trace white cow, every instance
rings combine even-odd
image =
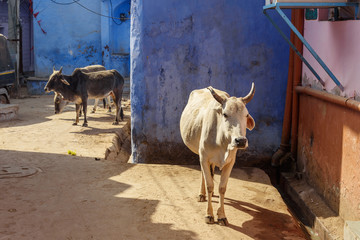
[[[246,129],[252,130],[255,126],[255,122],[248,112],[246,105],[253,97],[255,92],[254,83],[252,83],[251,89],[248,95],[242,98],[231,97],[225,92],[210,87],[192,91],[187,104],[181,116],[180,123],[180,129],[182,138],[185,144],[190,150],[199,155],[199,158],[202,172],[201,179],[201,186],[198,200],[202,202],[206,200],[205,195],[205,185],[207,192],[207,214],[204,221],[209,224],[214,223],[214,218],[211,200],[214,191],[213,170],[215,166],[219,167],[221,171],[221,177],[219,187],[219,194],[220,196],[219,207],[217,211],[218,221],[219,225],[228,225],[224,210],[224,196],[229,176],[235,162],[237,149],[245,149],[249,146],[246,136]]]

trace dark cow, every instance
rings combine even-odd
[[[59,72],[54,69],[44,89],[48,92],[53,91],[61,94],[64,100],[74,102],[76,106],[76,119],[74,125],[77,125],[79,121],[79,116],[81,104],[83,105],[84,121],[82,126],[88,126],[87,121],[87,102],[88,98],[92,99],[103,98],[112,93],[113,98],[116,108],[116,114],[114,124],[118,124],[121,118],[123,121],[123,115],[121,107],[121,102],[124,83],[123,77],[115,70],[109,70],[85,73],[79,69],[75,69],[71,76],[62,74],[62,68],[60,68]]]
[[[57,114],[61,113],[64,108],[69,102],[63,99],[62,95],[59,93],[55,92],[54,100],[55,114]],[[104,66],[100,65],[90,65],[82,68],[78,68],[83,72],[92,72],[106,70],[106,69]],[[97,105],[98,103],[98,99],[95,99],[94,107],[93,108],[92,112],[93,114],[96,110]],[[110,97],[109,96],[107,97],[109,104],[109,111],[111,111],[110,101]],[[103,102],[105,101],[103,98]],[[81,113],[80,111],[80,115],[81,117]]]

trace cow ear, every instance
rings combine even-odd
[[[61,79],[62,82],[66,85],[70,85],[68,81],[64,79]]]
[[[63,67],[61,67],[59,71],[60,74],[62,74],[62,71]]]
[[[247,129],[251,130],[249,131],[253,130],[253,129],[255,126],[255,122],[251,115],[249,114],[247,117]]]
[[[215,92],[215,91],[210,85],[207,89],[209,90],[217,102],[218,101],[222,106],[225,102],[227,100],[223,98]]]

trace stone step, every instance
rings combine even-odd
[[[18,104],[0,104],[0,121],[6,121],[11,120],[17,118],[18,114],[19,106]]]

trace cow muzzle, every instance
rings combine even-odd
[[[247,138],[245,137],[239,137],[234,139],[235,145],[236,147],[240,149],[244,149],[247,148],[248,144]]]

